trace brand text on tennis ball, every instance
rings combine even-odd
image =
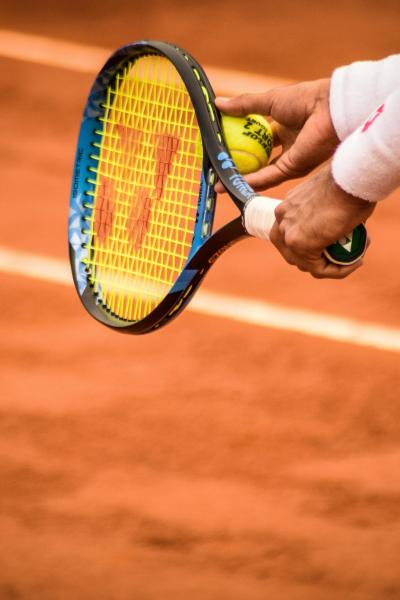
[[[222,127],[226,143],[234,161],[238,169],[241,174],[247,174],[255,171],[267,165],[270,157],[273,145],[273,136],[270,124],[265,118],[260,115],[251,114],[244,117],[234,117],[226,115],[222,115]]]

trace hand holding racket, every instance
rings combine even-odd
[[[256,195],[238,172],[223,139],[219,115],[215,107],[213,91],[200,65],[183,50],[164,42],[139,42],[121,48],[110,58],[97,77],[87,101],[78,142],[71,196],[69,235],[70,259],[76,288],[84,305],[91,315],[106,325],[131,333],[146,333],[164,325],[184,308],[210,267],[223,252],[241,238],[251,235],[266,240],[275,221],[274,212],[280,201]],[[366,230],[360,224],[347,239],[326,249],[325,254],[332,263],[348,265],[358,260],[366,249]],[[216,197],[214,186],[219,178],[241,213],[238,217],[213,233],[212,229]]]

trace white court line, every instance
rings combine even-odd
[[[258,300],[236,297],[231,295],[202,290],[195,295],[187,310],[200,314],[229,319],[248,324],[262,327],[294,332],[316,337],[389,351],[400,352],[400,330],[379,325],[307,310],[301,310],[273,304]],[[72,285],[72,278],[68,262],[57,259],[21,252],[0,247],[0,272],[15,274],[60,284]]]
[[[71,70],[83,73],[97,73],[112,51],[102,47],[85,45],[51,38],[14,31],[0,29],[0,56],[47,66]],[[289,83],[289,80],[275,77],[268,77],[250,73],[245,73],[206,65],[205,70],[214,88],[219,94],[234,95],[245,92],[260,92],[272,87]]]

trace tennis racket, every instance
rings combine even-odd
[[[69,229],[70,260],[76,289],[85,307],[93,317],[104,324],[125,332],[141,334],[157,329],[178,315],[187,304],[212,264],[228,248],[242,238],[250,235],[266,240],[275,220],[274,211],[279,202],[256,194],[238,172],[224,141],[219,114],[214,104],[214,93],[202,68],[188,53],[171,44],[155,41],[143,41],[122,47],[113,54],[97,76],[87,100],[78,141],[71,195]],[[346,241],[336,243],[325,250],[329,261],[347,265],[357,261],[365,251],[367,235],[364,226],[360,224]],[[213,233],[213,226],[216,198],[214,186],[219,178],[239,210],[239,216]]]

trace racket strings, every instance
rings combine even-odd
[[[182,269],[190,252],[196,219],[202,166],[202,150],[199,144],[199,130],[194,110],[188,93],[177,71],[170,61],[160,56],[145,56],[128,65],[107,91],[101,143],[96,145],[98,166],[92,169],[94,190],[87,193],[93,197],[93,209],[90,221],[89,257],[86,261],[89,280],[103,305],[118,317],[132,321],[143,319],[160,303],[174,284]]]

